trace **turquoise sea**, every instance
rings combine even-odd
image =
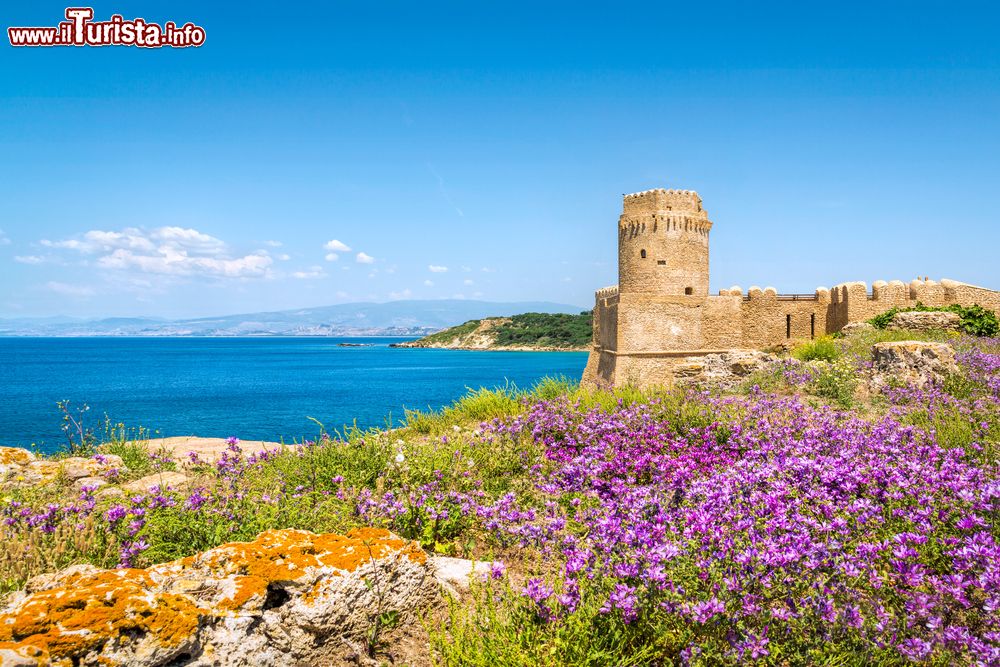
[[[27,446],[34,443],[43,451],[53,451],[65,440],[56,403],[60,399],[91,406],[86,419],[96,428],[105,415],[130,427],[142,426],[161,436],[193,435],[272,440],[315,437],[319,428],[307,418],[317,418],[331,431],[356,421],[359,426],[384,426],[390,418],[396,423],[403,417],[403,408],[439,408],[459,398],[470,388],[503,386],[509,382],[526,389],[543,377],[564,375],[578,380],[586,361],[586,352],[487,352],[388,348],[389,338],[99,338],[0,338],[0,445]],[[340,347],[340,343],[359,343],[367,347]]]

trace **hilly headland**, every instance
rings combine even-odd
[[[395,343],[391,347],[515,351],[586,351],[591,342],[592,334],[592,311],[586,311],[576,314],[531,312],[505,317],[491,317],[466,321],[462,324],[433,333],[414,341]]]

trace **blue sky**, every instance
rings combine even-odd
[[[118,2],[95,5],[97,20],[117,13],[158,23],[191,21],[206,28],[207,42],[199,49],[71,48],[0,50],[0,317],[144,315],[175,317],[303,307],[348,301],[464,297],[499,301],[544,300],[590,305],[593,289],[616,282],[616,222],[623,193],[658,187],[696,189],[715,224],[712,234],[712,289],[756,284],[798,293],[844,281],[946,276],[1000,289],[1000,40],[995,39],[1000,11],[989,3],[435,3],[272,3]],[[3,3],[2,26],[57,25],[66,5],[36,0]]]

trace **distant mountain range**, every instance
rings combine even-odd
[[[577,306],[547,302],[515,302],[507,303],[467,300],[404,300],[381,303],[358,302],[311,308],[178,320],[148,317],[89,319],[62,317],[0,319],[0,336],[375,336],[421,336],[471,320],[494,316],[508,316],[528,312],[551,313],[578,313],[585,309]]]

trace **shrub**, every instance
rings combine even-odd
[[[902,312],[950,312],[958,314],[960,318],[959,326],[960,330],[967,334],[979,337],[994,337],[1000,334],[1000,320],[995,313],[982,307],[977,304],[967,307],[957,304],[939,307],[928,307],[918,302],[916,306],[911,308],[892,308],[872,318],[868,322],[878,329],[886,329],[896,314]]]
[[[821,361],[832,362],[840,356],[840,351],[836,343],[832,337],[824,336],[812,341],[804,344],[795,348],[792,352],[792,356],[802,361],[820,360]]]
[[[588,345],[592,338],[592,311],[586,311],[577,315],[561,314],[529,313],[512,316],[509,323],[500,325],[496,330],[496,344],[503,346],[534,345],[552,347],[582,347]]]
[[[857,371],[853,364],[847,360],[841,359],[835,363],[829,364],[817,370],[808,386],[809,390],[816,395],[833,401],[842,408],[849,408],[853,404],[855,392],[858,384]]]

